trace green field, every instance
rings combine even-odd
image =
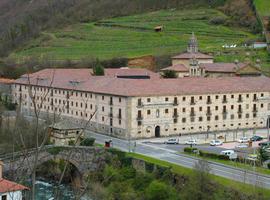
[[[259,36],[253,35],[246,31],[220,25],[213,25],[209,23],[209,20],[218,16],[223,17],[227,17],[222,13],[213,9],[197,9],[195,10],[165,10],[139,15],[115,18],[91,23],[78,24],[67,27],[63,29],[43,33],[42,36],[32,41],[26,46],[11,54],[10,57],[15,59],[19,62],[23,61],[26,57],[32,56],[40,58],[59,60],[63,60],[67,59],[74,60],[78,60],[83,58],[96,57],[103,59],[107,59],[115,57],[134,57],[146,55],[155,55],[174,54],[185,50],[190,34],[194,31],[198,37],[201,51],[215,53],[222,50],[222,45],[227,44],[240,44],[245,41]],[[164,32],[156,33],[153,29],[158,25],[164,25]],[[232,56],[227,53],[216,58],[223,60],[223,56],[230,58]],[[237,52],[241,52],[241,48],[238,48]]]
[[[256,7],[261,16],[270,16],[270,1],[268,0],[254,0]]]

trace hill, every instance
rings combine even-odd
[[[216,57],[218,61],[234,61],[234,59],[245,59],[246,55],[246,50],[241,47],[234,49],[222,49],[223,44],[236,44],[240,46],[245,42],[252,40],[260,36],[238,28],[223,25],[228,17],[218,10],[212,9],[198,8],[200,9],[178,10],[173,9],[157,11],[144,14],[106,19],[91,23],[80,23],[56,30],[43,32],[41,37],[31,41],[28,45],[11,54],[9,58],[18,62],[23,62],[26,58],[33,57],[43,60],[69,60],[78,61],[88,58],[99,58],[103,60],[110,59],[116,57],[126,57],[130,58],[147,55],[161,56],[162,55],[171,55],[185,50],[187,42],[190,36],[191,32],[195,32],[198,37],[200,45],[200,49],[205,52],[212,52]],[[266,62],[266,54],[262,51],[253,51],[251,58],[253,60],[260,58]],[[159,25],[164,26],[164,30],[159,33],[154,32],[154,27]]]
[[[218,6],[224,4],[225,0],[144,0],[116,0],[114,1],[108,0],[34,0],[0,0],[0,56],[5,56],[13,49],[25,43],[30,39],[39,35],[40,31],[57,27],[63,27],[70,24],[93,21],[118,16],[128,15],[147,12],[156,10],[172,8],[182,8],[186,6]]]

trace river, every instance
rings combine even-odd
[[[54,182],[50,182],[42,180],[37,180],[36,183],[36,191],[37,189],[36,196],[36,200],[55,200],[56,183]],[[75,192],[73,188],[70,185],[66,184],[62,184],[59,189],[59,200],[75,200]],[[84,200],[91,200],[91,198],[90,197],[85,195],[79,199]]]

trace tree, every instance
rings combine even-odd
[[[145,198],[148,200],[166,200],[171,199],[169,200],[178,199],[177,196],[176,191],[170,186],[163,182],[156,180],[155,180],[150,183],[150,185],[146,188],[145,193]]]
[[[93,71],[93,75],[98,76],[103,76],[104,74],[104,68],[100,62],[98,58],[96,61],[96,62],[93,63],[93,68],[92,66]]]
[[[208,162],[205,160],[200,160],[195,164],[194,169],[194,173],[191,177],[185,191],[184,195],[184,199],[191,200],[206,200],[215,199],[213,194],[216,189],[217,189],[215,185],[211,182],[210,175],[209,176],[210,168]]]
[[[163,72],[162,77],[165,78],[177,78],[177,75],[175,71],[169,70],[167,70]]]
[[[269,19],[267,27],[267,30],[270,31],[270,19]]]

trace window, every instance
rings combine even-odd
[[[151,98],[147,98],[147,102],[151,102]]]
[[[2,195],[1,198],[1,200],[7,200],[7,195]]]
[[[156,111],[156,117],[159,118],[160,114],[158,108]]]
[[[199,100],[202,100],[202,96],[199,96]]]
[[[169,110],[167,109],[165,109],[165,113],[168,114],[169,112]]]
[[[264,106],[264,104],[261,104],[261,108],[265,107]]]
[[[249,98],[249,94],[246,94],[246,98]]]
[[[265,94],[261,93],[261,97],[264,97],[264,95]]]
[[[247,113],[246,116],[246,118],[249,118],[249,113]]]
[[[119,120],[119,125],[121,125],[121,120]]]
[[[102,100],[104,100],[104,96],[102,96]]]
[[[215,110],[217,111],[218,110],[218,106],[215,106]]]
[[[234,119],[234,115],[232,113],[231,118],[232,119]]]
[[[182,123],[185,123],[186,122],[186,118],[182,118]]]
[[[121,101],[122,101],[120,97],[119,98],[119,103],[121,103]]]
[[[249,109],[249,104],[246,104],[246,109]]]
[[[104,106],[102,106],[102,110],[104,113]]]
[[[186,112],[186,108],[182,108],[182,112]]]
[[[137,124],[139,126],[143,125],[142,124],[142,121],[138,121]]]
[[[232,100],[234,97],[234,95],[231,95]]]
[[[215,117],[216,122],[219,118],[219,116],[217,114]]]
[[[186,99],[186,97],[183,97],[182,100],[185,101]]]
[[[102,121],[104,121],[104,117],[102,117]]]
[[[218,97],[220,96],[216,95],[216,99],[220,98]]]
[[[169,99],[167,96],[165,99],[166,103]]]
[[[231,105],[231,109],[233,110],[234,109],[234,105]]]
[[[199,111],[202,111],[202,107],[199,107]]]
[[[211,119],[211,117],[209,116],[207,116],[207,121],[210,121]]]
[[[200,122],[203,121],[203,117],[199,117],[199,120]]]
[[[151,110],[147,110],[147,114],[150,115],[151,114]]]

